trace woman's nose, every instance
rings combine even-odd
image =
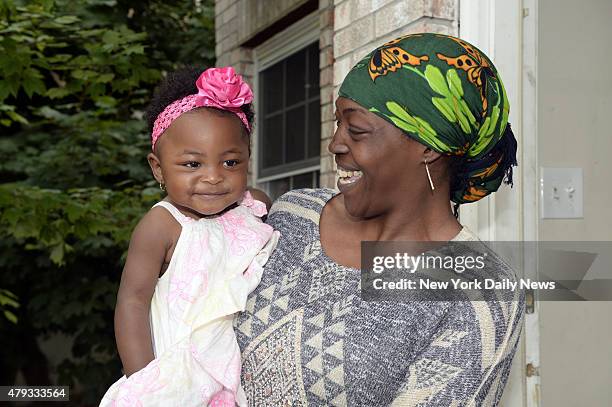
[[[339,126],[335,132],[333,136],[331,141],[328,146],[328,151],[332,154],[344,154],[349,152],[349,148],[345,142],[343,137],[341,128]]]

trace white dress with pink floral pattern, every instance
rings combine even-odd
[[[218,216],[195,220],[184,215],[170,203],[164,201],[154,205],[166,208],[180,224],[182,229],[167,270],[159,279],[152,297],[150,315],[155,359],[144,368],[128,378],[124,376],[111,386],[101,401],[100,406],[223,406],[246,405],[246,398],[240,384],[240,353],[232,323],[234,313],[245,309],[247,296],[259,283],[263,269],[278,240],[278,233],[258,218],[267,213],[264,203],[254,200],[247,191],[238,206]]]

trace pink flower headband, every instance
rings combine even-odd
[[[196,82],[198,93],[189,95],[170,104],[159,114],[154,123],[152,134],[152,149],[154,149],[155,143],[166,129],[182,114],[198,107],[212,107],[233,112],[241,119],[249,134],[251,130],[246,115],[239,107],[252,102],[253,96],[251,89],[235,71],[231,66],[222,68],[209,68],[200,75]]]

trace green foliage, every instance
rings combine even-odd
[[[132,228],[142,215],[162,195],[154,186],[146,161],[150,138],[142,116],[154,86],[165,72],[183,64],[210,65],[214,62],[214,1],[185,1],[45,0],[4,2],[0,0],[0,205],[0,312],[0,334],[4,342],[19,341],[16,329],[28,330],[28,336],[41,337],[61,333],[72,339],[72,357],[59,365],[59,384],[83,386],[83,403],[96,404],[105,390],[120,374],[120,364],[116,354],[112,324],[115,298],[123,262]],[[0,361],[19,367],[19,360],[0,349]]]
[[[13,324],[17,324],[17,319],[16,315],[12,312],[11,308],[15,309],[19,307],[18,299],[16,295],[5,289],[0,289],[0,310],[2,310],[4,317]]]

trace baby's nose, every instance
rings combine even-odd
[[[204,182],[212,184],[217,184],[221,182],[222,182],[223,178],[221,173],[218,169],[214,168],[210,168],[205,170],[201,178],[201,182]]]

